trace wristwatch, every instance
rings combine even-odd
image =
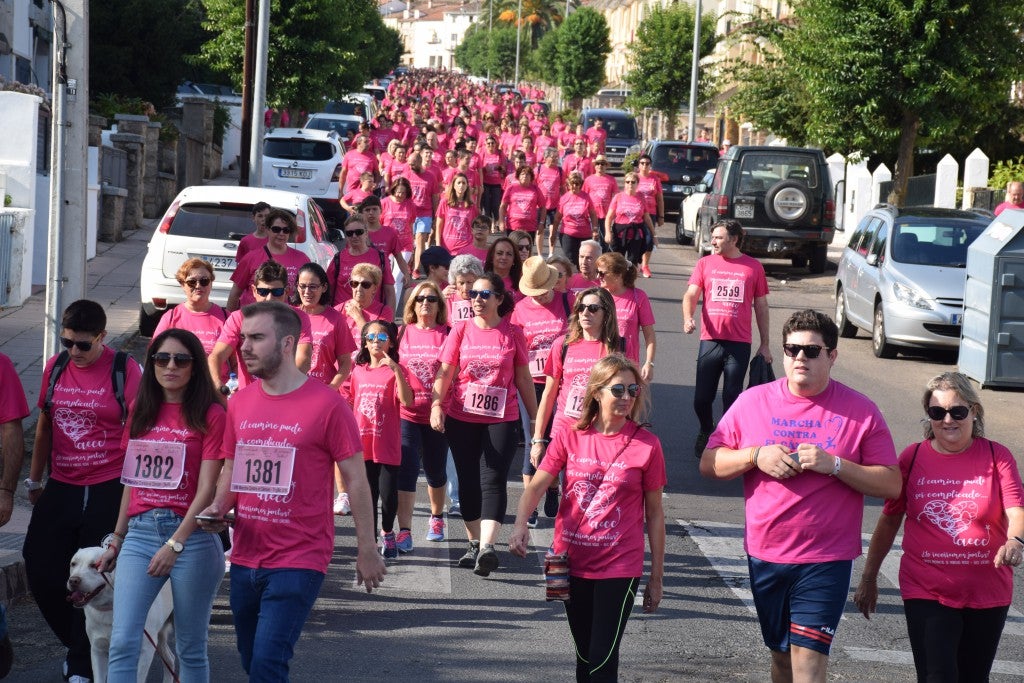
[[[23,482],[25,489],[30,492],[38,490],[42,488],[43,486],[41,482],[26,478]]]
[[[184,546],[181,542],[177,541],[173,538],[171,538],[166,541],[164,545],[170,548],[174,553],[179,554],[184,550]]]

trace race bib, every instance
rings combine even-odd
[[[140,488],[161,489],[177,489],[183,476],[186,450],[185,443],[178,442],[137,440],[131,439],[128,443],[121,476],[121,484]]]
[[[740,303],[744,302],[745,284],[744,280],[736,279],[728,280],[724,279],[716,279],[712,281],[711,292],[711,300],[721,302],[736,303]]]
[[[455,322],[460,322],[468,320],[474,317],[470,300],[455,300],[452,306],[452,312]]]
[[[532,378],[545,377],[545,368],[547,360],[550,354],[550,348],[544,349],[533,349],[529,350],[529,365]]]
[[[466,412],[483,416],[500,418],[504,416],[507,394],[507,389],[474,383],[469,383],[467,387],[463,407]]]
[[[563,412],[564,416],[574,419],[579,419],[582,415],[582,410],[584,402],[586,390],[586,386],[572,386],[567,396]]]
[[[238,493],[258,493],[274,495],[285,495],[290,492],[295,456],[295,448],[291,447],[250,444],[236,444],[231,483],[231,491]]]

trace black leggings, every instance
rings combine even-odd
[[[481,205],[482,214],[496,221],[499,213],[500,204],[503,192],[500,184],[495,185],[489,184],[484,184]]]
[[[51,478],[33,509],[23,548],[23,554],[29,589],[48,625],[64,646],[68,648],[67,661],[69,674],[92,679],[91,648],[86,632],[83,610],[75,608],[65,599],[70,560],[78,548],[97,546],[105,535],[113,530],[117,520],[123,488],[118,479],[87,486],[67,484]]]
[[[576,682],[581,683],[614,682],[618,680],[619,649],[623,632],[631,612],[640,578],[586,579],[570,575],[570,598],[565,608],[576,651]]]
[[[445,428],[456,469],[459,483],[459,495],[462,519],[468,522],[484,519],[504,523],[507,506],[507,478],[511,463],[517,449],[516,420],[494,423],[469,423],[447,416]]]
[[[435,488],[444,487],[447,483],[446,469],[448,445],[445,435],[433,430],[429,424],[421,424],[401,419],[402,463],[398,478],[398,490],[404,492],[415,492],[419,473],[422,453],[422,466],[425,473],[428,486]]]
[[[751,344],[742,342],[732,341],[701,340],[699,346],[693,404],[695,412],[700,424],[700,432],[710,433],[714,429],[713,412],[713,403],[718,390],[719,379],[724,375],[722,395],[723,399],[723,413],[727,411],[742,391],[751,352]]]
[[[1008,612],[1009,606],[981,609],[945,607],[937,601],[918,599],[904,600],[905,615],[919,683],[976,683],[988,681]]]
[[[644,223],[634,224],[614,224],[611,250],[621,254],[633,264],[639,264],[642,256],[647,249],[646,227]]]
[[[370,489],[374,516],[374,529],[380,528],[384,531],[393,531],[394,523],[397,514],[398,500],[398,491],[397,484],[400,465],[388,465],[366,460],[365,465],[366,473]],[[380,527],[377,526],[378,520],[378,499],[380,503]]]
[[[578,267],[578,258],[580,245],[584,240],[590,238],[584,238],[574,237],[564,233],[560,233],[559,236],[560,245],[565,255],[570,261],[574,267]]]

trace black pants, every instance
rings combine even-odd
[[[983,683],[989,680],[989,675],[996,653],[1009,608],[1008,606],[985,609],[955,608],[943,606],[937,601],[917,599],[904,600],[905,615],[919,683]]]
[[[459,495],[462,518],[468,522],[484,519],[504,523],[507,506],[507,478],[511,463],[517,449],[516,427],[518,420],[493,423],[469,423],[447,416],[445,429],[459,481]]]
[[[633,264],[639,264],[642,256],[645,252],[647,243],[646,228],[642,222],[634,224],[614,224],[613,229],[613,238],[610,250],[620,253]]]
[[[574,268],[578,268],[578,256],[581,243],[588,238],[580,238],[571,236],[560,232],[559,237],[560,245],[565,255],[573,265]]]
[[[565,605],[566,612],[576,651],[576,682],[583,683],[616,682],[618,678],[619,649],[622,635],[632,609],[640,578],[586,579],[570,575],[570,599]]]
[[[714,428],[713,413],[713,403],[718,390],[719,379],[724,376],[722,395],[723,399],[723,413],[727,411],[742,391],[751,352],[751,344],[742,342],[710,340],[702,340],[699,346],[693,404],[695,412],[700,424],[700,432],[710,433]]]
[[[481,205],[482,214],[496,221],[499,213],[500,204],[503,192],[500,184],[484,184]]]
[[[23,553],[29,589],[49,627],[69,651],[67,656],[68,674],[92,678],[91,649],[86,630],[83,610],[73,607],[66,599],[70,560],[78,548],[97,546],[105,535],[113,531],[117,520],[123,488],[118,478],[89,487],[67,484],[51,478],[33,509],[23,548]]]
[[[366,460],[364,462],[372,499],[374,518],[374,528],[386,531],[393,531],[394,521],[397,515],[398,499],[398,490],[397,486],[399,469],[400,465],[386,465]],[[378,500],[380,508],[380,527],[378,527]]]
[[[398,490],[404,492],[415,492],[421,463],[428,485],[433,488],[445,487],[447,483],[446,465],[447,461],[448,443],[445,435],[433,430],[429,424],[421,424],[401,419],[402,463],[398,479]]]

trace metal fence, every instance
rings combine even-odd
[[[916,206],[933,206],[935,201],[936,174],[931,174],[911,177],[908,182],[907,193],[903,205],[907,207]],[[879,196],[876,200],[880,203],[888,202],[888,197],[892,190],[893,181],[887,181],[879,184]]]
[[[103,146],[101,150],[101,157],[100,182],[114,187],[123,188],[127,188],[127,151],[110,146]]]
[[[10,272],[11,268],[13,243],[14,213],[0,213],[0,306],[7,305],[8,301]]]

